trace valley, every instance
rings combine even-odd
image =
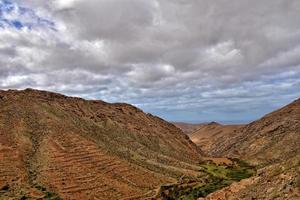
[[[192,200],[205,199],[210,200],[247,199],[299,199],[300,179],[299,137],[300,133],[300,101],[298,100],[287,106],[247,125],[222,125],[215,122],[197,125],[192,128],[184,123],[185,133],[174,125],[128,104],[120,103],[111,104],[101,101],[89,100],[43,91],[29,89],[20,91],[14,90],[0,91],[0,200],[17,199],[43,199],[47,200],[74,199],[95,199],[104,200],[115,199]]]
[[[290,104],[265,116],[258,120],[246,125],[223,125],[216,123],[210,123],[195,131],[188,133],[190,139],[202,149],[204,153],[211,157],[217,157],[237,158],[248,162],[257,168],[257,172],[253,177],[234,183],[227,187],[211,194],[204,198],[207,200],[247,199],[289,199],[296,200],[300,199],[300,189],[299,185],[300,177],[300,162],[299,158],[300,152],[300,100],[298,99]]]
[[[202,161],[199,165],[200,169],[198,171],[204,173],[192,178],[188,178],[182,177],[178,183],[161,186],[158,194],[156,199],[169,199],[188,200],[192,200],[200,198],[205,197],[211,193],[230,185],[235,182],[248,178],[252,176],[257,172],[254,166],[251,166],[245,162],[237,159],[233,159],[231,164],[228,165],[224,164],[217,164],[212,162],[206,161]]]

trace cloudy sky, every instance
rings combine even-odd
[[[28,87],[59,92],[69,95],[78,96],[90,99],[101,99],[111,102],[128,102],[168,120],[198,122],[208,121],[237,122],[247,122],[257,118],[300,97],[300,0],[292,0],[144,0],[32,0],[20,1],[0,0],[0,89],[23,89]]]

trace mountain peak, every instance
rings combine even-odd
[[[210,126],[211,126],[222,125],[214,121],[211,122],[207,124]]]

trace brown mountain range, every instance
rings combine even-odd
[[[170,122],[172,123],[177,127],[181,129],[184,133],[188,134],[197,130],[203,126],[204,125],[206,124],[204,123],[196,124],[181,122]]]
[[[227,134],[212,142],[212,146],[210,154],[216,156],[237,157],[257,163],[271,163],[285,161],[295,156],[300,155],[300,100],[297,100],[292,103],[282,108],[267,115],[260,119],[249,124],[230,133],[230,138]]]
[[[102,101],[86,100],[49,92],[28,89],[21,91],[12,90],[0,92],[0,199],[41,199],[45,200],[74,199],[98,199],[102,200],[119,199],[138,199],[181,200],[203,198],[209,200],[246,199],[289,199],[296,200],[300,199],[300,100],[299,100],[248,125],[222,125],[217,123],[201,124],[189,135],[195,144],[176,126],[128,104],[120,103],[111,104]],[[246,162],[250,162],[256,166],[249,166]]]
[[[203,125],[195,131],[188,133],[189,136],[192,141],[197,145],[206,153],[209,155],[217,149],[219,149],[218,145],[217,147],[219,141],[224,137],[230,138],[235,135],[237,131],[243,127],[245,126],[243,125],[224,125],[214,122]]]
[[[247,200],[258,199],[265,199],[296,200],[300,199],[300,99],[284,107],[267,115],[260,119],[244,126],[227,126],[216,124],[207,125],[203,127],[195,132],[190,134],[191,139],[198,145],[203,148],[204,152],[211,156],[222,157],[233,157],[248,161],[257,165],[258,170],[257,175],[233,184],[219,191],[213,193],[202,199],[211,200],[238,200],[243,199]]]
[[[188,137],[173,125],[159,118],[143,112],[139,109],[130,105],[121,103],[111,104],[100,101],[89,101],[48,92],[27,89],[23,91],[0,91],[0,191],[4,192],[0,197],[19,199],[36,199],[49,196],[54,199],[56,195],[64,199],[140,199],[145,196],[151,196],[161,184],[171,183],[181,176],[196,175],[196,164],[201,157],[201,152],[197,146],[190,141]]]
[[[188,134],[192,141],[200,147],[201,147],[203,151],[211,156],[239,157],[246,160],[250,160],[255,163],[272,163],[286,160],[292,157],[300,154],[300,99],[299,99],[284,107],[265,116],[258,120],[246,125],[223,125],[216,123],[205,124],[197,130]]]

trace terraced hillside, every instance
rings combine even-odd
[[[78,98],[67,97],[59,94],[28,89],[23,91],[0,91],[0,98],[0,196],[5,199],[10,197],[18,199],[60,199],[140,199],[154,195],[156,189],[162,184],[171,183],[181,176],[193,176],[198,173],[196,164],[201,158],[202,153],[179,129],[159,118],[143,112],[137,108],[127,104],[111,104],[100,101],[88,101]]]
[[[21,183],[26,180],[27,176],[26,171],[24,164],[24,163],[21,162],[21,157],[19,152],[14,150],[13,148],[2,146],[0,146],[0,161],[1,159],[0,168],[0,188],[2,188],[6,186],[6,182],[14,182]]]
[[[58,136],[55,138],[49,138],[44,141],[44,147],[45,157],[39,172],[39,181],[49,186],[55,190],[57,189],[62,198],[70,198],[70,196],[75,199],[84,199],[88,197],[92,197],[96,199],[118,199],[127,197],[143,195],[164,181],[171,181],[171,179],[144,169],[133,165],[116,157],[111,156],[102,151],[92,142],[86,140],[81,136],[74,134],[67,134],[63,136]],[[139,177],[147,177],[147,179],[142,179]]]

